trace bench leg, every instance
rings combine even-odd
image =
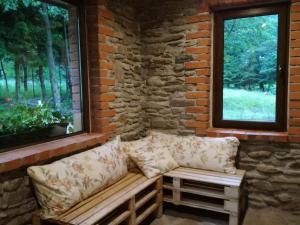
[[[135,204],[135,197],[132,197],[129,202],[129,206],[130,214],[129,221],[128,225],[135,225],[136,223],[136,219]]]
[[[156,183],[156,187],[157,193],[156,198],[156,202],[158,205],[158,207],[155,213],[156,218],[160,218],[162,216],[163,212],[163,188],[162,190],[163,184],[163,179],[162,177],[158,179]]]

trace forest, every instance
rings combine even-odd
[[[223,118],[229,120],[271,121],[275,121],[276,85],[277,46],[278,38],[278,15],[268,15],[266,16],[261,16],[235,19],[225,20],[224,25],[224,60],[223,83]]]
[[[33,0],[0,0],[0,135],[7,134],[21,133],[27,130],[45,127],[55,123],[65,122],[71,124],[72,122],[72,85],[70,75],[70,64],[69,21],[69,13],[67,5],[54,5],[45,2]]]

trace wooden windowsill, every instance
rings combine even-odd
[[[209,128],[207,131],[207,135],[210,137],[219,137],[234,136],[238,138],[240,140],[252,140],[263,141],[282,142],[288,142],[288,133],[286,132],[263,131],[249,130],[234,129],[216,128]]]
[[[90,133],[85,133],[53,141],[47,142],[10,151],[6,152],[0,153],[0,173],[9,171],[17,169],[21,167],[35,164],[41,161],[49,159],[85,149],[85,148],[92,147],[96,145],[105,143],[107,140],[107,136],[102,134]]]

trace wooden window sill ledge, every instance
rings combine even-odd
[[[90,133],[84,133],[82,134],[76,135],[65,138],[39,144],[22,148],[17,149],[6,152],[0,153],[0,173],[11,171],[22,167],[32,165],[45,160],[71,153],[79,151],[97,145],[105,143],[107,140],[107,136],[102,134]]]
[[[207,131],[207,135],[210,137],[219,137],[234,136],[238,138],[240,140],[251,140],[262,141],[283,142],[288,142],[288,134],[287,132],[283,132],[263,131],[249,130],[231,129],[213,128],[209,128]]]

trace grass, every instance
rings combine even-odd
[[[275,118],[276,96],[272,94],[258,91],[250,91],[239,89],[223,89],[223,119],[226,120],[252,121],[263,121],[274,122]]]

